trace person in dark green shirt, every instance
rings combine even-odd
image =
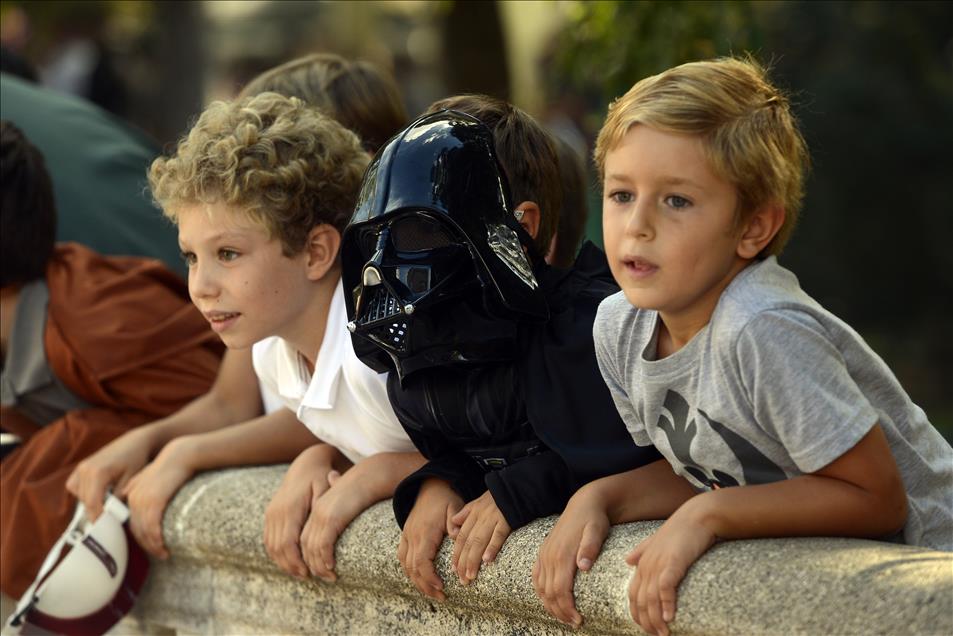
[[[79,242],[103,254],[147,256],[159,259],[179,274],[184,276],[185,268],[180,256],[175,229],[153,205],[146,189],[146,170],[159,152],[157,144],[141,132],[94,105],[81,99],[47,90],[5,73],[0,73],[0,91],[3,117],[23,130],[44,155],[52,178],[59,217],[57,240]]]

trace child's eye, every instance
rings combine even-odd
[[[626,204],[632,202],[634,198],[632,192],[622,191],[618,191],[610,194],[609,198],[615,202],[621,204]]]
[[[191,252],[181,252],[180,254],[182,259],[185,263],[187,267],[191,267],[195,265],[197,259],[195,254]]]
[[[675,209],[683,209],[691,206],[692,202],[685,198],[678,195],[670,195],[664,200],[667,205]]]
[[[239,252],[231,249],[220,249],[218,252],[218,256],[221,261],[225,262],[229,262],[235,259],[239,256]]]

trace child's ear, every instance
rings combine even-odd
[[[321,224],[311,229],[309,233],[306,246],[308,278],[312,280],[321,280],[327,273],[337,263],[337,257],[341,242],[341,235],[334,227],[328,224]]]
[[[538,233],[541,218],[541,212],[539,206],[534,201],[524,201],[517,205],[515,209],[517,217],[520,223],[530,236],[535,239]]]
[[[779,204],[770,203],[763,206],[753,213],[745,223],[737,248],[737,255],[744,259],[754,259],[769,244],[781,228],[785,220],[786,214],[784,207]]]

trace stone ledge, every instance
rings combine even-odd
[[[438,554],[438,570],[446,582],[447,603],[434,603],[418,594],[403,575],[395,555],[399,534],[388,502],[379,503],[358,517],[340,538],[337,549],[338,584],[299,581],[282,573],[268,558],[261,542],[264,509],[283,476],[284,466],[226,470],[203,474],[184,486],[165,513],[165,539],[174,557],[157,563],[134,612],[116,632],[231,634],[290,633],[325,634],[641,634],[627,613],[626,591],[630,573],[623,554],[658,528],[658,521],[614,526],[602,554],[590,572],[578,575],[576,582],[577,605],[587,620],[580,630],[568,630],[545,613],[533,590],[530,572],[540,545],[556,518],[542,519],[512,534],[494,564],[483,568],[476,582],[464,589],[450,573],[449,541]],[[953,554],[863,540],[812,538],[728,542],[715,547],[693,567],[680,588],[678,617],[672,627],[677,634],[953,634]]]

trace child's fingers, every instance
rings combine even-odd
[[[447,535],[455,540],[462,527],[470,517],[471,508],[469,503],[457,511],[448,507],[447,524]]]
[[[638,603],[638,598],[641,585],[641,578],[639,573],[637,570],[632,577],[629,584],[628,591],[629,612],[634,622],[635,622],[641,626]]]
[[[265,534],[266,551],[279,568],[293,576],[303,578],[307,576],[308,569],[302,558],[298,543],[299,532],[295,524],[273,522],[266,525]]]
[[[682,577],[674,569],[666,568],[659,578],[659,587],[658,591],[662,613],[662,619],[667,623],[671,622],[675,617],[677,601],[677,589]]]
[[[317,558],[323,566],[329,580],[333,582],[337,580],[337,576],[335,570],[336,562],[334,554],[335,543],[340,533],[336,524],[333,520],[327,520],[323,525],[318,533],[316,546]]]
[[[490,563],[494,561],[510,533],[509,528],[504,524],[497,524],[493,531],[492,535],[484,551],[481,559],[483,563]]]
[[[338,480],[341,476],[340,472],[332,469],[327,475],[327,481],[329,486],[333,486]]]
[[[441,601],[445,600],[442,581],[436,572],[433,563],[438,548],[442,539],[442,534],[438,536],[422,536],[418,534],[408,533],[405,526],[406,545],[403,562],[407,576],[419,591],[427,596]]]
[[[411,574],[411,579],[419,591],[427,596],[441,601],[445,600],[443,589],[443,583],[438,574],[436,573],[433,562],[434,555],[427,556],[426,552],[417,550],[412,557],[410,566]]]
[[[631,566],[637,566],[649,544],[651,540],[651,536],[633,548],[625,557],[625,562]]]
[[[668,630],[666,623],[662,618],[662,613],[661,604],[658,591],[658,577],[651,577],[644,586],[646,590],[646,602],[645,606],[647,615],[647,621],[651,628],[651,632],[660,636],[667,636]]]
[[[469,535],[472,530],[473,524],[473,519],[468,519],[468,522],[464,522],[458,529],[455,535],[452,535],[453,541],[453,546],[451,562],[452,569],[463,582],[464,575],[465,571],[460,568],[461,557],[467,548]]]
[[[578,612],[574,603],[574,582],[576,571],[575,564],[571,558],[565,558],[560,567],[554,568],[551,584],[552,604],[555,610],[554,614],[563,622],[578,626],[582,624],[582,617]]]
[[[598,556],[607,535],[608,528],[590,523],[584,527],[578,551],[576,557],[576,564],[579,569],[585,571],[590,570],[595,560]]]

